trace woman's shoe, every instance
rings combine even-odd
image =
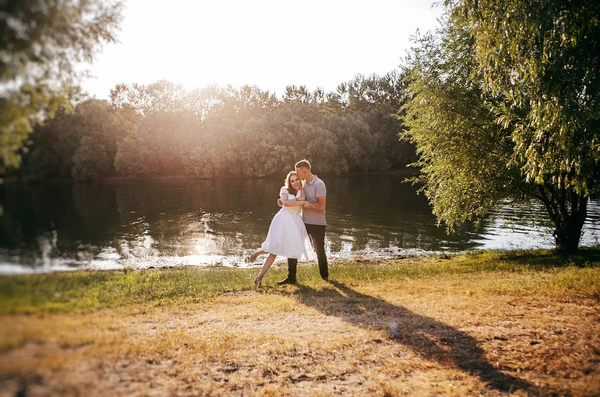
[[[257,276],[254,281],[254,285],[255,284],[257,288],[260,288],[262,283],[262,278],[263,277]]]

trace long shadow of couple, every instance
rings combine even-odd
[[[301,303],[314,308],[329,316],[336,316],[350,324],[372,329],[384,329],[393,324],[390,331],[394,340],[408,347],[426,359],[455,366],[468,373],[477,376],[492,388],[502,392],[524,390],[531,394],[538,394],[535,387],[528,382],[502,372],[486,360],[484,351],[478,344],[475,338],[444,323],[411,311],[401,306],[397,306],[380,299],[360,293],[340,282],[329,281],[332,287],[328,287],[321,291],[302,285],[298,285],[299,289],[293,294]]]

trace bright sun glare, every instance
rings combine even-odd
[[[385,73],[397,67],[410,44],[409,38],[418,29],[425,31],[433,28],[442,10],[438,7],[432,7],[432,1],[420,0],[322,1],[308,0],[301,2],[258,0],[232,0],[212,1],[172,0],[167,3],[156,0],[127,0],[118,44],[107,46],[99,56],[91,69],[93,77],[83,85],[91,93],[101,98],[107,98],[110,89],[119,83],[149,83],[162,79],[178,82],[189,88],[211,84],[240,86],[246,84],[255,85],[281,94],[286,85],[306,85],[310,90],[319,86],[331,91],[340,83],[350,79],[357,74]]]

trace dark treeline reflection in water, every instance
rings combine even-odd
[[[279,210],[275,202],[283,178],[211,180],[156,180],[114,181],[88,185],[25,186],[7,184],[0,191],[4,214],[0,219],[0,274],[80,268],[106,269],[128,267],[142,268],[151,266],[206,265],[246,266],[244,258],[263,241],[272,217]],[[446,235],[444,228],[437,226],[425,197],[416,193],[416,188],[402,181],[404,177],[399,175],[363,175],[344,177],[324,177],[328,190],[328,211],[327,246],[331,257],[368,256],[394,256],[412,253],[451,252],[473,249],[507,249],[553,247],[550,229],[544,226],[544,212],[537,206],[500,206],[477,230],[471,225],[466,225],[453,235]],[[600,237],[600,207],[597,200],[592,200],[583,238],[583,245],[597,244]]]

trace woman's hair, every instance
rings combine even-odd
[[[294,175],[298,176],[297,175],[296,171],[290,171],[287,175],[287,176],[284,182],[284,186],[288,191],[290,194],[295,195],[297,194],[297,190],[293,188],[293,187],[291,183],[291,177]]]

